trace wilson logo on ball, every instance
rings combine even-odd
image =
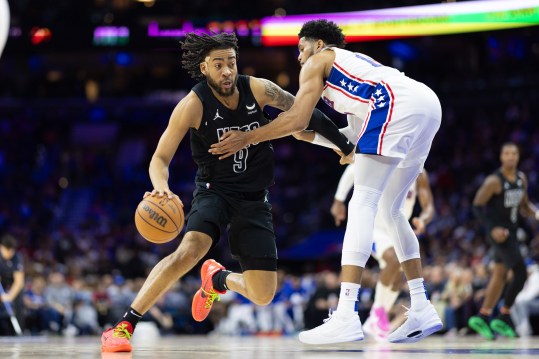
[[[143,210],[149,213],[149,218],[156,222],[159,226],[164,227],[165,227],[168,221],[164,216],[161,216],[147,205],[145,203],[142,207]]]
[[[137,229],[143,238],[153,243],[166,243],[176,238],[180,233],[184,224],[184,216],[183,207],[180,201],[175,197],[171,199],[154,196],[145,196],[139,203],[135,212],[135,224]]]

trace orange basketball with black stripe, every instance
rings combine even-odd
[[[148,196],[138,204],[135,215],[135,225],[142,237],[151,242],[159,244],[169,242],[179,235],[184,225],[184,212],[179,200],[174,197],[170,199],[166,197]]]

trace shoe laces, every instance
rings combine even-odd
[[[408,318],[409,314],[410,308],[406,307],[406,306],[401,304],[402,307],[406,309],[406,313],[405,311],[404,316],[406,318]]]
[[[113,337],[120,338],[125,338],[129,339],[131,338],[131,334],[127,329],[127,324],[120,324],[113,329]]]
[[[327,322],[332,318],[333,314],[333,310],[330,308],[328,311],[328,318],[326,318],[322,321],[325,323]]]
[[[203,288],[202,290],[206,296],[206,297],[205,309],[210,309],[212,305],[215,300],[220,301],[220,295],[216,293],[213,289],[209,291],[205,291]]]

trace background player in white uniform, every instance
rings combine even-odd
[[[7,0],[0,0],[0,57],[6,43],[9,31],[10,15],[9,8]]]
[[[375,292],[375,299],[367,321],[363,324],[363,329],[366,334],[374,337],[378,340],[386,340],[390,329],[388,314],[399,295],[402,276],[401,267],[393,247],[393,241],[390,236],[386,223],[382,221],[381,216],[376,216],[374,224],[374,242],[372,255],[379,263],[381,269]],[[403,210],[406,218],[411,218],[415,233],[417,235],[422,234],[434,216],[435,211],[428,173],[424,170],[410,187],[404,202]],[[335,220],[336,227],[340,225],[347,217],[345,201],[354,184],[354,171],[353,164],[349,164],[342,174],[334,197],[334,201],[331,207],[331,213]],[[304,131],[294,134],[295,138],[337,150],[336,146],[324,137],[314,131]],[[348,126],[340,130],[350,141],[356,139],[359,131],[355,125],[362,121],[348,114]],[[418,196],[421,207],[421,213],[416,217],[412,218],[414,207]]]
[[[364,334],[355,308],[363,271],[372,249],[374,221],[379,205],[383,209],[379,214],[389,225],[396,252],[407,278],[411,296],[411,305],[406,322],[387,337],[391,343],[415,342],[441,329],[443,325],[434,307],[428,299],[424,285],[418,240],[402,210],[402,206],[409,187],[421,171],[441,122],[441,106],[435,93],[425,85],[405,76],[397,70],[380,64],[365,55],[348,51],[337,47],[344,47],[344,35],[335,23],[324,20],[314,20],[304,24],[299,34],[300,85],[294,105],[269,124],[250,132],[231,131],[221,136],[220,141],[211,146],[210,152],[222,159],[230,156],[250,144],[299,132],[307,127],[310,116],[320,97],[339,112],[354,115],[365,119],[356,148],[354,182],[354,192],[349,205],[349,218],[343,244],[341,294],[336,312],[319,327],[300,333],[300,340],[305,343],[325,344],[364,339]]]

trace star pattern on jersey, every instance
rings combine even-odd
[[[358,91],[359,87],[359,85],[353,81],[351,80],[348,82],[344,80],[346,79],[341,79],[340,83],[341,87],[346,88],[347,88],[349,92],[354,93],[355,93]]]
[[[382,94],[382,90],[381,89],[377,89],[373,94],[373,98],[375,106],[379,107],[377,108],[382,108],[386,105],[385,94]]]

